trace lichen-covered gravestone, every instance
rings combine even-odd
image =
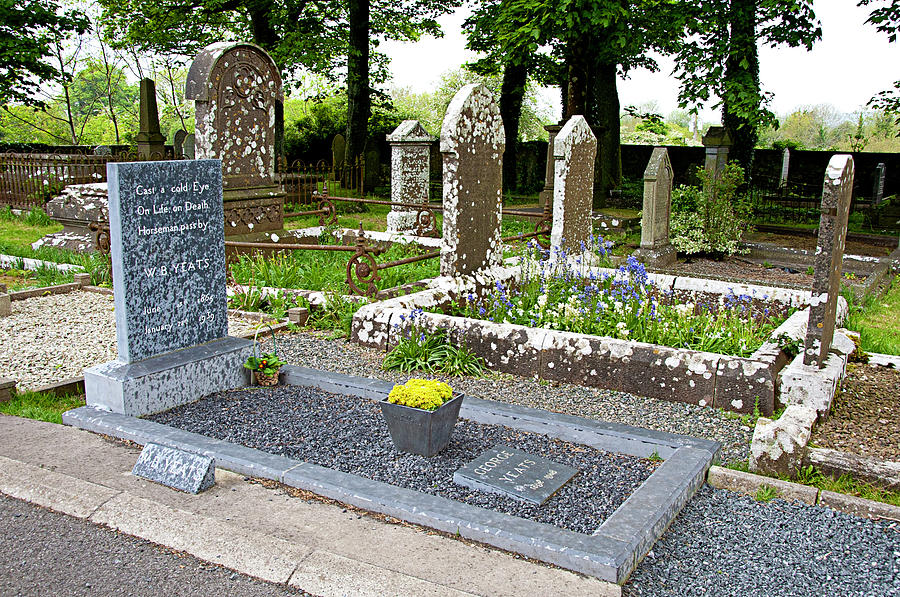
[[[583,116],[575,115],[569,119],[556,136],[553,145],[553,154],[555,159],[554,180],[553,217],[551,233],[551,244],[569,254],[580,253],[590,246],[592,233],[592,202],[594,175],[594,164],[597,148],[597,140]]]
[[[425,205],[429,199],[429,180],[430,148],[435,138],[429,135],[417,120],[405,120],[393,132],[385,137],[391,146],[391,201],[396,203],[419,204]],[[411,208],[393,206],[387,217],[387,232],[402,233],[416,232],[417,228],[417,211]]]
[[[712,179],[718,179],[724,170],[728,157],[729,149],[733,142],[726,128],[722,126],[711,126],[704,135],[702,139],[702,143],[705,147],[705,170],[712,175]]]
[[[216,160],[108,163],[110,233],[118,359],[85,370],[86,404],[130,415],[141,415],[160,411],[197,399],[210,393],[245,385],[248,380],[242,364],[250,352],[252,341],[227,337],[226,271],[222,219],[221,161]]]
[[[225,233],[231,235],[278,230],[283,227],[283,209],[284,193],[275,180],[276,148],[276,121],[279,103],[283,101],[282,83],[279,71],[271,57],[261,48],[252,44],[221,42],[206,47],[195,58],[188,73],[184,97],[194,100],[196,109],[195,152],[197,159],[221,159],[223,167],[223,189]]]
[[[139,130],[136,136],[136,141],[139,159],[146,160],[165,160],[165,138],[161,133],[158,112],[155,83],[152,79],[145,78],[140,81],[140,107]]]
[[[441,130],[440,147],[443,158],[443,196],[444,213],[440,271],[442,276],[468,275],[484,268],[499,266],[502,258],[502,247],[500,227],[502,204],[502,157],[505,146],[505,136],[499,109],[489,90],[481,84],[468,84],[455,95],[448,108]]]
[[[854,170],[853,158],[848,155],[834,155],[829,162],[824,180],[814,278],[810,302],[810,315],[804,347],[804,364],[824,367],[833,337],[841,282],[842,264],[847,231],[849,211],[853,188]]]
[[[666,148],[656,147],[653,151],[644,174],[643,210],[641,224],[641,245],[637,253],[638,257],[648,265],[654,267],[665,267],[672,264],[676,259],[676,252],[669,239],[671,198],[673,171]]]

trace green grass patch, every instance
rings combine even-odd
[[[61,231],[63,226],[52,220],[38,207],[27,214],[20,216],[13,214],[8,205],[4,209],[0,209],[0,245],[8,245],[30,249],[31,244],[47,234]]]
[[[10,402],[0,403],[0,413],[26,418],[60,424],[62,423],[61,414],[66,411],[85,405],[85,398],[83,394],[76,394],[61,396],[57,396],[53,394],[29,391],[16,393]]]
[[[860,333],[860,348],[864,351],[895,355],[900,355],[900,282],[896,278],[891,287],[883,297],[877,298],[870,296],[865,297],[861,300],[855,300],[849,292],[842,293],[850,304],[850,315],[845,325],[849,329]]]
[[[855,496],[896,506],[900,506],[900,491],[892,491],[855,479],[848,473],[835,478],[824,474],[820,471],[811,466],[807,466],[797,472],[792,481],[824,490]]]

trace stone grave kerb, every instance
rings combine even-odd
[[[147,78],[143,78],[139,85],[140,92],[139,97],[140,101],[139,108],[139,131],[136,136],[136,142],[139,159],[146,160],[165,160],[165,138],[161,133],[158,112],[157,100],[154,80]]]
[[[669,239],[672,184],[674,175],[667,148],[657,147],[653,151],[644,173],[644,187],[641,228],[641,244],[637,255],[648,265],[654,267],[665,267],[675,262],[676,252]]]
[[[847,231],[849,210],[853,192],[854,162],[851,155],[834,155],[829,162],[824,179],[818,239],[815,258],[814,278],[812,288],[809,319],[804,347],[804,364],[824,367],[832,342],[836,321],[837,305],[840,294],[843,257]]]
[[[489,90],[481,84],[469,84],[460,89],[451,101],[443,121],[440,138],[440,148],[443,160],[443,196],[444,214],[440,272],[442,276],[454,276],[469,275],[484,268],[500,266],[502,260],[501,221],[502,199],[502,158],[505,146],[505,135],[498,105]]]
[[[418,120],[405,120],[391,133],[386,136],[386,140],[391,146],[391,201],[396,203],[425,204],[429,201],[430,173],[430,149],[436,138],[428,134]],[[412,232],[417,229],[417,212],[412,209],[393,205],[387,217],[387,231],[397,233]]]
[[[223,199],[225,203],[225,234],[232,235],[283,229],[283,210],[284,192],[275,179],[277,133],[276,128],[279,109],[284,100],[281,75],[272,58],[259,46],[243,42],[218,42],[210,45],[200,51],[190,66],[185,85],[185,98],[195,102],[195,159],[221,159],[223,168]]]
[[[594,177],[594,165],[597,149],[597,140],[583,115],[574,115],[566,122],[554,139],[553,152],[555,162],[552,212],[551,245],[569,254],[581,253],[590,246],[592,233],[592,200]]]

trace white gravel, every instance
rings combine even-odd
[[[94,292],[77,291],[69,293],[12,301],[12,315],[0,318],[0,377],[15,379],[19,390],[29,390],[83,375],[84,368],[116,359],[117,355],[113,296]],[[229,335],[241,335],[253,331],[253,323],[229,316]]]

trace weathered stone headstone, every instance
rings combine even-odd
[[[551,234],[551,245],[565,251],[567,254],[580,253],[590,245],[592,233],[592,200],[594,176],[594,162],[597,150],[597,140],[583,116],[577,115],[570,118],[555,137],[553,148],[553,153],[555,160],[554,181],[553,216]]]
[[[705,156],[705,170],[713,175],[713,179],[718,179],[727,164],[729,149],[733,143],[729,133],[723,126],[711,126],[703,136],[702,143],[706,147]]]
[[[852,155],[835,155],[830,160],[825,174],[813,284],[810,303],[810,315],[804,347],[804,364],[823,367],[832,343],[841,282],[842,264],[846,238],[849,211],[853,188],[854,166]]]
[[[425,204],[429,201],[429,172],[430,148],[435,138],[429,135],[417,120],[405,120],[393,132],[385,137],[391,146],[391,201],[396,203]],[[410,208],[393,206],[387,217],[387,232],[402,233],[416,232],[417,227],[417,212]]]
[[[94,150],[94,155],[101,156],[108,156],[112,154],[111,148],[107,145],[98,145]]]
[[[474,489],[503,495],[522,501],[538,505],[545,503],[554,493],[578,473],[577,469],[551,461],[545,458],[523,452],[501,444],[489,449],[475,460],[465,465],[454,473],[453,482]]]
[[[545,184],[539,195],[539,201],[542,206],[552,202],[554,194],[555,163],[554,150],[554,146],[555,138],[563,126],[555,124],[544,126],[544,130],[548,132],[548,141],[546,161],[545,180]]]
[[[184,140],[183,147],[183,151],[184,159],[192,160],[196,159],[196,146],[195,148],[196,139],[195,134],[191,133],[186,136]]]
[[[284,192],[275,180],[276,148],[276,120],[277,104],[283,100],[281,75],[273,60],[264,50],[252,44],[224,42],[210,45],[201,51],[191,65],[186,82],[185,97],[196,102],[196,157],[200,159],[218,159],[222,161],[226,235],[233,235],[276,230],[283,228],[283,210]]]
[[[656,147],[653,151],[644,174],[644,190],[641,226],[641,246],[637,253],[640,259],[651,267],[666,267],[676,261],[676,249],[670,244],[669,235],[672,184],[673,180],[673,171],[666,147]]]
[[[173,140],[173,147],[174,155],[176,159],[184,159],[184,144],[185,140],[188,135],[184,129],[179,129],[175,134]]]
[[[788,181],[790,162],[790,149],[788,148],[783,149],[782,164],[780,175],[779,187],[784,187]]]
[[[874,205],[880,205],[884,199],[884,190],[886,175],[886,165],[883,163],[878,163],[876,167],[875,179],[873,189],[873,201]]]
[[[344,136],[340,134],[336,134],[331,143],[332,159],[332,179],[339,180],[342,178],[342,171],[344,164],[345,157],[346,143]]]
[[[44,247],[55,247],[80,252],[91,252],[97,249],[94,232],[90,229],[90,225],[108,222],[107,183],[88,183],[90,184],[69,185],[57,196],[46,203],[44,209],[51,218],[64,226],[62,231],[48,234],[31,244],[33,249]]]
[[[7,286],[4,284],[0,284],[0,317],[8,316],[12,314],[11,299],[8,293]]]
[[[136,141],[139,159],[146,160],[165,160],[165,138],[161,133],[158,112],[155,83],[152,79],[145,78],[140,81],[140,102],[139,131],[136,136]]]
[[[215,485],[215,467],[213,458],[189,452],[152,443],[148,443],[142,450],[132,470],[133,475],[188,493],[197,494]]]
[[[248,378],[241,366],[252,345],[250,341],[227,337],[226,275],[222,218],[222,182],[221,161],[214,160],[108,163],[109,219],[118,359],[85,370],[86,403],[131,415],[156,412],[198,398],[209,393],[246,384]]]
[[[499,266],[502,258],[502,247],[500,227],[502,204],[502,157],[505,146],[505,136],[499,109],[489,90],[481,84],[468,84],[455,95],[448,108],[442,126],[440,144],[443,160],[443,196],[444,213],[440,271],[443,276],[469,275],[483,268]]]

